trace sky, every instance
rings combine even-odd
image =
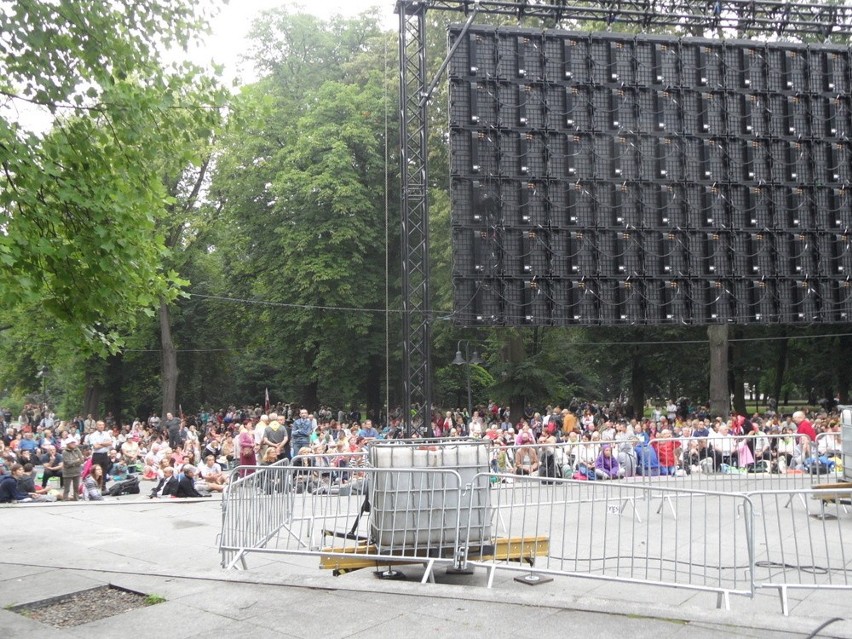
[[[190,58],[199,65],[206,65],[213,62],[224,65],[223,80],[227,86],[236,81],[242,85],[257,80],[257,75],[249,63],[241,59],[241,54],[249,49],[247,35],[253,22],[263,11],[281,7],[301,10],[327,19],[335,15],[351,17],[369,10],[377,10],[386,22],[387,28],[393,29],[398,22],[394,12],[395,0],[230,0],[211,23],[212,32],[206,39],[206,45],[189,52]],[[24,128],[37,133],[45,133],[50,129],[53,119],[48,111],[22,102],[0,108],[0,114],[18,121]],[[174,57],[182,58],[185,54],[181,52]],[[198,0],[203,3],[212,0]]]
[[[306,0],[301,2],[297,0],[231,0],[211,24],[212,34],[208,37],[207,46],[193,53],[192,58],[199,63],[206,63],[212,60],[225,66],[225,76],[228,81],[238,77],[242,82],[250,82],[256,78],[253,70],[249,64],[241,60],[241,53],[248,50],[248,42],[246,36],[254,19],[263,11],[280,7],[296,8],[323,18],[329,18],[334,15],[351,17],[369,10],[377,9],[386,22],[387,28],[394,28],[397,22],[394,12],[395,0]]]

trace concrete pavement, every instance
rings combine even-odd
[[[521,585],[502,573],[491,590],[484,587],[486,575],[449,576],[438,573],[436,584],[377,580],[368,569],[336,577],[319,569],[317,557],[251,555],[248,572],[222,571],[216,541],[221,519],[220,499],[151,501],[147,499],[144,495],[123,497],[100,503],[29,504],[0,507],[0,636],[4,639],[105,637],[128,633],[174,639],[238,633],[248,637],[405,637],[423,635],[544,639],[569,635],[615,634],[634,637],[805,637],[836,616],[845,619],[828,624],[816,637],[852,637],[852,596],[845,590],[810,598],[807,606],[794,607],[792,617],[781,616],[775,593],[751,600],[743,598],[732,601],[732,611],[715,610],[715,594],[566,578],[535,587]],[[72,628],[57,630],[12,612],[7,608],[107,584],[164,597],[166,602]],[[416,566],[404,569],[415,580],[423,569]]]

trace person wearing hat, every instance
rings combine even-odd
[[[63,500],[68,500],[70,491],[72,501],[77,501],[79,493],[82,470],[82,466],[85,460],[85,457],[77,441],[74,437],[67,437],[62,443],[63,449],[61,470],[63,481]]]
[[[283,459],[287,456],[287,446],[290,441],[290,437],[286,426],[278,421],[278,414],[273,412],[269,414],[268,421],[265,426],[262,438],[262,459],[267,460],[272,459],[273,453],[268,453],[269,450],[273,450],[275,461],[279,461]]]

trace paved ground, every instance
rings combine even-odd
[[[449,576],[438,573],[438,584],[418,584],[422,568],[408,568],[409,581],[379,581],[368,569],[336,577],[318,569],[316,557],[251,555],[248,571],[222,571],[216,541],[222,515],[218,498],[193,501],[150,501],[142,495],[98,503],[0,506],[0,635],[1,639],[70,637],[87,639],[128,634],[175,639],[239,634],[250,637],[406,637],[424,635],[545,639],[551,637],[618,632],[619,636],[693,638],[728,636],[759,637],[852,637],[852,594],[841,590],[793,609],[792,617],[781,617],[776,595],[732,601],[732,611],[715,610],[715,594],[565,578],[535,588],[514,582],[510,574],[499,574],[493,589],[484,588],[485,575]],[[162,596],[167,602],[64,630],[53,629],[11,611],[7,608],[106,584]],[[810,634],[834,617],[842,617],[815,635]]]

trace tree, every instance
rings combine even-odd
[[[230,245],[241,248],[243,259],[233,265],[228,275],[236,290],[276,304],[250,310],[257,330],[258,357],[274,361],[275,391],[313,408],[330,401],[342,405],[366,396],[372,404],[380,398],[384,325],[384,202],[380,195],[386,182],[385,131],[396,131],[392,121],[385,127],[385,110],[393,97],[386,92],[394,78],[383,73],[381,57],[387,49],[386,37],[372,18],[322,20],[283,11],[268,12],[255,31],[260,67],[267,70],[268,77],[245,89],[239,103],[243,121],[224,140],[211,191],[234,233]]]
[[[98,0],[20,0],[0,12],[0,92],[6,107],[0,121],[0,295],[8,305],[46,313],[71,341],[101,352],[117,349],[123,329],[132,325],[138,308],[153,313],[161,298],[173,299],[177,291],[176,275],[163,270],[162,259],[167,250],[156,222],[166,213],[171,199],[162,179],[198,159],[193,141],[206,136],[218,120],[225,95],[215,80],[188,63],[164,64],[161,57],[169,48],[185,47],[205,29],[205,15],[189,0],[152,0],[141,4]],[[23,109],[40,114],[48,127],[45,134],[26,128],[18,114]]]

